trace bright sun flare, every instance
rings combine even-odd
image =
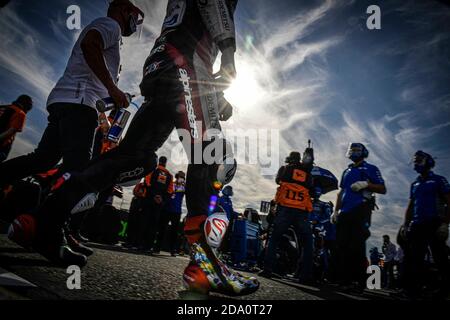
[[[234,106],[241,106],[245,108],[248,108],[256,104],[262,97],[265,93],[259,84],[257,80],[257,75],[255,71],[249,65],[245,63],[237,64],[237,75],[236,79],[232,82],[231,86],[225,91],[225,96],[228,101]]]

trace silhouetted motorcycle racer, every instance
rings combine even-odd
[[[98,192],[114,183],[140,179],[156,167],[156,152],[166,140],[174,128],[177,128],[190,161],[187,173],[186,196],[188,214],[185,227],[186,236],[191,246],[191,261],[182,278],[189,289],[204,292],[214,291],[232,295],[248,294],[258,289],[259,285],[255,278],[245,277],[229,269],[217,258],[211,245],[218,247],[229,222],[225,215],[215,214],[208,217],[210,197],[217,194],[216,183],[224,185],[230,182],[236,170],[236,163],[222,135],[219,120],[226,120],[232,115],[231,107],[219,92],[226,88],[235,76],[234,52],[236,48],[233,15],[238,1],[230,0],[187,0],[181,1],[169,0],[161,34],[144,66],[141,93],[145,101],[135,116],[122,143],[115,149],[101,156],[81,173],[68,173],[63,176],[52,195],[40,210],[41,216],[38,222],[38,237],[44,235],[45,241],[59,241],[58,231],[70,215],[89,209],[94,205]],[[213,161],[195,161],[195,150],[199,148],[203,151],[213,143],[224,147],[225,152],[214,152]],[[221,51],[221,67],[218,75],[213,75],[212,68],[219,51]],[[222,84],[217,85],[217,76],[221,78]]]

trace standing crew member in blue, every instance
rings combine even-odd
[[[410,194],[410,200],[405,215],[405,219],[403,227],[403,233],[406,240],[404,263],[405,288],[410,296],[415,297],[420,296],[425,274],[425,267],[424,262],[426,254],[430,248],[435,263],[439,271],[440,279],[439,297],[444,297],[448,294],[450,282],[449,276],[448,250],[446,243],[449,233],[450,212],[449,208],[450,204],[450,185],[445,177],[436,174],[431,170],[435,166],[435,162],[431,155],[422,151],[417,151],[414,156],[414,169],[419,175],[411,185]]]
[[[343,172],[340,184],[340,190],[337,196],[335,211],[331,217],[332,223],[336,223],[337,264],[338,280],[342,285],[351,288],[352,282],[355,281],[359,284],[355,289],[362,290],[366,287],[366,269],[367,265],[366,250],[366,241],[370,235],[369,227],[370,227],[371,214],[375,207],[375,198],[373,193],[386,194],[386,187],[380,171],[377,167],[365,161],[369,154],[367,148],[361,143],[350,143],[347,156],[353,163]]]

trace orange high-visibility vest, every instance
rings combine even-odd
[[[287,166],[282,170],[280,170],[281,174],[278,178],[280,186],[278,187],[276,195],[276,202],[280,205],[287,207],[294,208],[310,212],[312,211],[312,200],[311,200],[308,187],[311,181],[310,174],[304,170],[300,164],[298,165],[291,165]]]

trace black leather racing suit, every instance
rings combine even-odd
[[[169,0],[161,35],[156,41],[150,55],[145,62],[143,79],[140,86],[142,95],[146,100],[133,119],[124,139],[118,147],[95,160],[81,173],[73,174],[54,194],[40,210],[47,221],[50,212],[55,220],[67,219],[70,211],[88,192],[98,192],[112,184],[142,178],[156,167],[156,152],[166,140],[175,127],[188,135],[179,134],[188,156],[199,144],[202,150],[209,143],[201,138],[207,129],[220,129],[217,98],[212,71],[212,67],[219,51],[232,47],[235,51],[235,36],[233,15],[237,1],[225,0]],[[186,200],[189,217],[207,215],[210,197],[214,193],[213,182],[221,176],[230,181],[236,169],[234,159],[232,165],[221,166],[216,162],[222,162],[224,155],[213,164],[199,163],[190,163],[187,171]],[[225,143],[224,138],[216,138],[221,143]]]

